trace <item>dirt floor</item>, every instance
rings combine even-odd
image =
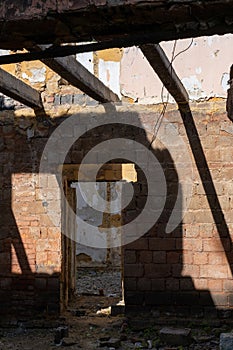
[[[56,325],[54,320],[47,320],[44,324],[39,322],[34,324],[34,327],[49,327],[47,328],[28,328],[28,324],[19,324],[17,328],[11,329],[1,329],[0,350],[36,350],[34,349],[48,350],[67,347],[71,350],[80,349],[87,350],[102,349],[107,350],[122,349],[152,349],[169,350],[173,349],[182,350],[190,349],[197,350],[215,350],[219,349],[219,333],[231,331],[228,327],[224,326],[212,327],[203,324],[198,327],[189,325],[192,329],[193,342],[188,346],[176,346],[166,345],[162,343],[159,335],[159,330],[163,327],[158,325],[152,326],[142,321],[141,330],[132,328],[127,318],[122,315],[118,316],[110,316],[108,311],[108,306],[114,302],[114,298],[108,298],[99,296],[90,297],[80,297],[81,299],[77,301],[78,305],[82,301],[82,308],[77,308],[74,302],[71,311],[67,312],[58,320]],[[58,324],[67,325],[69,330],[68,337],[63,338],[61,343],[56,345],[54,344],[56,329]],[[106,310],[101,313],[95,314],[101,308]]]
[[[79,272],[79,292],[70,304],[69,309],[57,320],[45,318],[28,322],[18,322],[14,328],[4,328],[0,329],[0,350],[34,350],[38,349],[43,350],[49,350],[59,348],[91,350],[99,349],[108,350],[120,349],[124,350],[131,349],[152,349],[169,350],[173,349],[180,350],[218,350],[220,333],[231,331],[231,328],[218,321],[210,326],[207,322],[200,320],[196,322],[186,322],[182,320],[175,322],[170,322],[169,318],[163,322],[153,322],[155,319],[155,314],[151,314],[148,318],[137,315],[130,318],[126,317],[122,314],[115,316],[111,316],[111,305],[115,305],[119,303],[121,294],[120,277],[118,271],[115,276],[116,284],[113,283],[114,275],[112,272],[104,274],[104,271],[94,272],[88,271]],[[180,344],[174,346],[163,343],[159,332],[164,326],[181,327],[189,327],[191,330],[191,343],[187,346]],[[68,327],[68,334],[63,338],[57,340],[58,326],[63,327]],[[158,314],[156,321],[161,321]]]

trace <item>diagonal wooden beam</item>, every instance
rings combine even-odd
[[[66,79],[70,84],[76,87],[94,99],[102,103],[109,102],[118,102],[120,101],[119,97],[96,77],[85,68],[81,63],[77,61],[74,57],[70,56],[70,57],[59,58],[45,59],[40,60],[54,71],[59,74],[62,78]]]
[[[145,45],[141,45],[140,48],[143,53],[158,76],[168,91],[173,97],[179,106],[180,109],[182,106],[187,105],[189,101],[189,97],[187,92],[185,88],[174,70],[170,62],[165,53],[159,44],[149,44]]]
[[[32,108],[44,109],[43,108],[43,106],[40,93],[36,90],[25,83],[24,82],[5,71],[0,68],[0,92]]]

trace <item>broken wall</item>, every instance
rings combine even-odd
[[[213,219],[217,210],[215,206],[210,207],[208,199],[216,200],[215,193],[205,192],[189,147],[181,117],[173,105],[169,105],[159,131],[165,138],[174,140],[174,145],[169,149],[156,141],[151,151],[157,157],[165,175],[167,190],[166,202],[161,216],[141,238],[125,246],[124,259],[124,287],[126,310],[158,308],[162,310],[183,309],[192,310],[194,305],[199,313],[219,309],[231,309],[232,305],[232,214],[232,139],[233,131],[231,122],[226,118],[225,103],[212,101],[199,104],[192,104],[191,108],[222,210],[219,214],[219,222]],[[59,222],[62,205],[59,192],[54,190],[56,186],[56,179],[53,174],[48,174],[48,184],[47,198],[41,198],[39,179],[39,168],[42,152],[52,132],[68,117],[76,114],[83,117],[88,116],[106,115],[105,109],[101,106],[87,109],[76,106],[48,108],[47,113],[51,118],[38,121],[29,109],[1,112],[1,192],[1,242],[0,261],[2,314],[51,312],[59,310],[59,300],[64,301],[64,277],[62,273],[64,256],[62,249],[61,225],[55,226],[48,215],[48,208],[52,205]],[[149,147],[156,121],[160,114],[162,106],[128,106],[117,107],[116,114],[130,121],[137,119],[143,130],[125,126],[120,128],[110,124],[101,129],[96,129],[87,133],[72,147],[65,161],[66,164],[80,164],[84,155],[97,143],[117,137],[128,138],[140,142]],[[176,145],[175,140],[182,136],[193,163],[193,182],[191,200],[177,226],[171,233],[165,233],[165,227],[177,199],[177,187],[180,181],[177,170],[176,157],[183,157]],[[134,220],[144,207],[147,195],[146,178],[138,167],[138,179],[134,186],[134,197],[124,212],[125,222]],[[72,136],[72,128],[70,134],[62,135],[66,139]],[[180,203],[179,209],[185,208],[184,203]],[[153,212],[150,219],[153,221]]]

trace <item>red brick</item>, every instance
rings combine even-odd
[[[195,288],[198,290],[207,290],[208,288],[208,279],[205,279],[201,278],[199,279],[195,279],[194,282]]]
[[[213,265],[217,266],[220,265],[224,265],[225,257],[225,253],[223,252],[209,252],[208,255],[208,261],[209,265]]]
[[[139,261],[142,263],[148,263],[152,262],[152,252],[150,251],[146,251],[142,250],[144,251],[140,251],[139,256]]]
[[[200,266],[200,277],[209,278],[227,278],[228,276],[228,270],[226,265],[217,265],[219,266],[211,265],[202,265],[204,266]]]
[[[169,278],[167,278],[166,281],[166,290],[170,290],[172,291],[179,290],[179,279]]]
[[[164,251],[154,251],[153,254],[153,262],[156,263],[166,263],[166,252]]]
[[[126,264],[124,267],[124,276],[127,277],[142,277],[144,273],[144,269],[142,264]]]
[[[204,225],[200,225],[200,237],[206,238],[210,238],[213,237],[214,233],[214,225],[212,224],[206,224]]]
[[[149,249],[152,250],[159,250],[163,251],[170,250],[174,250],[176,247],[176,239],[172,238],[168,238],[164,237],[165,238],[150,238],[149,241]]]
[[[137,288],[137,282],[136,278],[134,278],[124,277],[124,290],[131,291],[135,291]]]
[[[184,238],[185,237],[190,238],[195,238],[199,237],[200,232],[200,228],[198,224],[196,224],[191,226],[189,225],[183,225]]]
[[[232,279],[230,280],[223,280],[223,291],[230,292],[232,293],[233,291],[233,281]]]
[[[181,253],[177,252],[167,252],[167,263],[171,264],[175,264],[180,262],[181,260]]]
[[[151,290],[151,280],[148,278],[139,278],[137,282],[137,289],[140,291],[147,291]]]
[[[208,288],[210,291],[214,291],[221,292],[223,291],[223,281],[219,279],[209,279],[208,282]]]
[[[151,287],[152,291],[161,291],[165,290],[165,281],[167,280],[159,278],[158,278],[156,279],[151,279]]]
[[[183,252],[183,263],[186,265],[192,265],[193,263],[193,253],[188,251],[188,250],[184,251]]]
[[[185,277],[183,278],[181,278],[180,281],[180,289],[183,290],[192,290],[194,289],[194,285],[192,279],[187,277],[187,278]]]
[[[171,276],[171,266],[166,264],[145,264],[145,276],[148,277],[154,278],[157,277],[167,277]]]
[[[228,295],[223,293],[214,293],[212,296],[212,297],[214,301],[215,306],[218,307],[224,307],[228,306]]]
[[[212,239],[207,239],[203,240],[203,249],[204,251],[215,252],[222,252],[223,250],[223,248],[221,242],[219,238],[210,238]]]
[[[185,238],[183,248],[184,250],[200,252],[202,251],[202,239],[200,238]]]
[[[187,275],[187,274],[192,276],[193,278],[201,276],[200,275],[200,267],[197,265],[192,265],[184,264],[183,267],[182,275]],[[208,265],[204,265],[203,267],[207,266]]]
[[[193,263],[197,265],[200,264],[207,264],[208,262],[208,254],[204,252],[200,252],[202,253],[196,252],[198,253],[194,253],[193,258]]]
[[[133,251],[127,250],[125,250],[124,259],[124,263],[127,264],[131,264],[136,263],[136,252],[132,250]]]
[[[148,239],[146,238],[140,238],[140,239],[131,243],[127,245],[127,249],[134,250],[148,250]]]

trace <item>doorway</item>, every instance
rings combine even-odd
[[[65,238],[64,251],[63,257],[64,262],[63,266],[65,270],[66,281],[65,286],[66,292],[62,294],[66,299],[66,305],[70,305],[78,310],[81,314],[100,313],[122,313],[124,303],[123,282],[123,255],[121,246],[111,247],[106,241],[106,247],[95,247],[80,243],[79,238],[77,243],[73,241],[67,243],[67,238]],[[121,213],[110,214],[109,210],[103,211],[99,211],[94,209],[88,205],[80,192],[79,182],[88,183],[88,179],[77,177],[79,165],[63,165],[63,171],[66,197],[69,203],[78,216],[85,222],[89,222],[100,230],[105,228],[116,227],[120,227],[122,223]],[[104,200],[109,208],[112,202],[117,196],[121,197],[121,188],[117,184],[119,181],[136,182],[136,172],[133,164],[108,164],[103,166],[99,172],[95,185],[99,194]],[[76,238],[86,234],[81,226],[71,222],[65,214],[64,219],[69,230],[75,230]],[[87,167],[93,166],[88,163]],[[67,257],[67,253],[72,256]]]

